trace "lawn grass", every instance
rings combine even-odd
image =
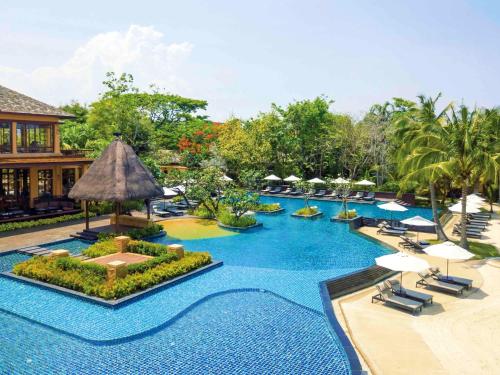
[[[495,257],[500,256],[498,251],[494,245],[488,244],[472,241],[468,241],[469,245],[469,251],[475,254],[475,257],[472,259],[483,259],[489,257]],[[442,242],[439,240],[428,240],[428,242],[432,244],[436,244]],[[451,241],[458,245],[460,241]]]

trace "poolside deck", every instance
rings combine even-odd
[[[425,292],[434,295],[434,305],[425,308],[418,317],[397,309],[385,306],[381,303],[372,304],[370,297],[376,293],[374,287],[367,288],[357,293],[343,297],[332,302],[336,315],[356,348],[368,370],[374,374],[480,374],[496,374],[500,365],[500,347],[495,343],[500,332],[500,321],[497,316],[500,309],[500,270],[493,261],[469,261],[465,262],[450,262],[450,273],[474,279],[473,289],[460,298],[425,289]],[[376,228],[362,227],[359,232],[378,239],[396,248],[400,238],[376,235]],[[432,265],[438,266],[442,269],[446,267],[446,260],[425,255],[415,255],[426,259]],[[403,278],[404,285],[415,290],[416,273],[406,273]],[[436,235],[428,234],[420,234],[420,239],[433,239]]]

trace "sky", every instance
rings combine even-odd
[[[217,0],[147,1],[35,1],[1,2],[0,11],[0,84],[55,105],[61,105],[74,100],[87,103],[94,101],[103,90],[102,82],[107,71],[132,73],[139,88],[146,89],[152,84],[172,93],[208,101],[207,115],[214,121],[223,121],[231,116],[249,118],[269,109],[272,102],[279,105],[323,95],[333,100],[332,110],[360,117],[372,104],[384,102],[394,97],[413,99],[419,94],[432,95],[443,92],[443,104],[451,101],[484,107],[500,106],[500,0],[405,0],[283,1],[277,0],[227,1]]]

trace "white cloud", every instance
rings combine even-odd
[[[7,66],[0,66],[0,84],[27,94],[49,103],[57,105],[65,103],[72,99],[88,102],[95,100],[98,94],[103,90],[102,83],[106,72],[111,71],[118,73],[126,72],[134,75],[135,81],[139,87],[146,88],[153,83],[172,92],[186,90],[186,82],[180,77],[179,70],[183,61],[189,56],[193,48],[192,44],[186,42],[167,44],[163,41],[163,34],[154,28],[135,25],[131,25],[126,32],[115,31],[98,34],[76,49],[70,59],[57,66],[41,66],[29,71]]]

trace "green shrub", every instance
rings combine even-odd
[[[217,218],[222,224],[230,226],[242,228],[249,227],[254,225],[258,222],[254,216],[242,216],[238,218],[232,214],[228,211],[224,210],[224,211],[219,212]]]
[[[357,217],[357,213],[355,209],[351,210],[348,210],[347,213],[347,215],[345,211],[342,211],[338,214],[338,218],[343,219],[351,219]]]
[[[0,232],[5,232],[14,230],[31,228],[45,225],[49,225],[61,223],[69,221],[77,220],[81,220],[85,217],[84,213],[77,213],[79,214],[64,215],[56,217],[43,219],[34,220],[8,223],[0,224]],[[96,215],[93,213],[89,213],[90,218]]]
[[[296,215],[307,216],[309,216],[317,214],[319,212],[317,208],[315,207],[304,207],[296,211],[295,212]]]
[[[115,207],[113,202],[108,202],[104,201],[102,202],[94,203],[89,206],[89,211],[98,214],[102,215],[115,213]],[[134,210],[141,211],[144,207],[144,202],[141,200],[132,200],[123,202],[122,207],[122,212],[126,212]]]
[[[269,212],[276,211],[281,209],[281,207],[279,203],[275,203],[267,204],[259,203],[259,204],[252,208],[252,210],[258,211]]]
[[[114,238],[118,236],[122,236],[123,235],[131,237],[133,239],[140,239],[158,234],[164,230],[163,226],[159,224],[151,224],[144,228],[140,228],[132,229],[125,233],[121,232],[122,233],[110,232],[103,232],[98,234],[98,241],[106,241]]]
[[[131,264],[127,266],[127,270],[129,274],[134,273],[142,273],[159,265],[165,263],[170,263],[173,261],[180,260],[176,253],[165,253],[141,263]]]
[[[76,259],[66,259],[36,256],[15,266],[13,272],[18,275],[34,279],[106,299],[113,299],[122,297],[153,286],[157,284],[179,276],[211,263],[211,257],[209,253],[196,253],[186,252],[185,257],[179,260],[175,254],[163,254],[153,260],[127,267],[129,274],[123,278],[119,278],[113,283],[106,281],[106,267],[95,264],[84,263]]]
[[[214,215],[208,210],[203,206],[199,206],[195,209],[190,211],[190,214],[205,219],[213,219],[214,217]]]
[[[130,241],[127,247],[127,250],[134,253],[151,256],[158,256],[163,255],[167,253],[167,246],[165,245],[153,243],[146,241]]]
[[[94,258],[111,254],[116,253],[118,250],[115,244],[113,239],[108,239],[110,240],[100,241],[93,244],[86,249],[82,251],[82,254],[90,258]]]

